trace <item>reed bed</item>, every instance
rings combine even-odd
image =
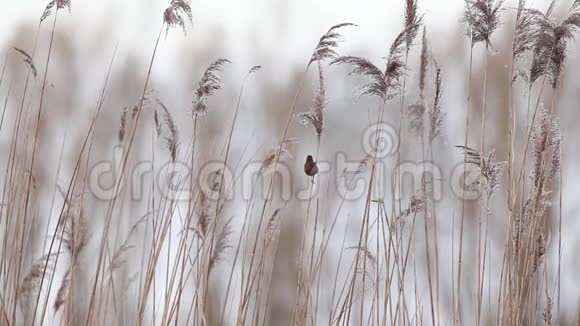
[[[564,240],[574,195],[564,192],[566,168],[573,169],[561,121],[569,63],[576,34],[580,29],[580,1],[554,1],[535,8],[525,1],[465,0],[463,18],[455,23],[464,35],[457,61],[467,73],[460,98],[451,98],[455,67],[446,66],[433,50],[437,39],[431,34],[421,0],[405,0],[400,29],[388,43],[368,45],[384,51],[382,60],[349,53],[341,47],[358,33],[365,22],[342,22],[302,38],[311,50],[282,94],[275,94],[266,82],[272,72],[259,61],[245,68],[223,54],[182,69],[187,97],[165,86],[156,73],[168,39],[187,38],[204,30],[196,24],[195,5],[187,0],[171,0],[158,16],[158,28],[142,74],[133,71],[128,84],[114,69],[120,65],[116,46],[112,46],[96,99],[72,129],[55,118],[60,99],[54,90],[74,96],[74,83],[62,85],[52,76],[63,66],[60,16],[75,14],[72,1],[51,0],[41,13],[33,42],[7,48],[0,78],[2,194],[0,200],[0,325],[491,325],[564,325],[580,323],[580,313],[562,274],[575,274],[574,265],[562,263],[563,251],[574,251],[573,242]],[[247,103],[261,101],[274,108],[273,117],[261,117]],[[352,158],[351,144],[336,141],[345,137],[357,145],[363,142],[363,154]],[[341,115],[340,106],[354,106],[356,118]],[[505,101],[497,101],[497,83],[505,86]],[[501,47],[511,50],[498,59]],[[500,33],[511,45],[501,45]],[[497,74],[498,60],[506,65]]]

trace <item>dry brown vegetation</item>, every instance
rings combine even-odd
[[[545,8],[535,8],[520,0],[515,9],[500,0],[466,0],[463,19],[457,22],[465,32],[468,57],[466,99],[448,99],[446,68],[431,51],[431,38],[419,0],[406,0],[401,30],[386,48],[383,62],[344,53],[339,46],[358,30],[354,23],[339,23],[310,38],[314,49],[286,90],[274,94],[261,79],[263,66],[248,67],[241,78],[231,78],[235,58],[213,59],[202,71],[182,70],[196,79],[187,86],[189,97],[177,101],[152,74],[167,38],[180,31],[191,33],[195,5],[186,0],[171,0],[159,17],[160,27],[144,73],[128,72],[128,76],[116,75],[117,48],[112,52],[90,115],[77,122],[82,131],[55,144],[66,128],[54,115],[63,98],[74,95],[74,80],[62,86],[48,76],[63,65],[58,17],[74,13],[70,1],[52,0],[42,13],[33,42],[7,48],[0,79],[2,191],[0,213],[0,325],[290,325],[549,325],[577,323],[580,312],[563,303],[562,289],[563,215],[563,136],[558,123],[568,49],[580,28],[580,0],[552,2]],[[307,154],[320,163],[335,163],[340,148],[329,148],[330,140],[354,129],[357,143],[368,131],[370,148],[348,170],[335,165],[311,178],[300,167]],[[347,76],[353,92],[346,95],[365,104],[366,126],[347,121],[350,129],[337,127],[331,84]],[[257,147],[248,119],[247,92],[278,110]],[[495,74],[496,36],[501,29],[511,41],[506,72]],[[357,200],[340,196],[334,190],[361,182],[364,186]],[[491,101],[491,78],[507,86],[506,101]],[[391,153],[380,152],[384,125],[392,127]],[[461,102],[461,115],[449,121],[452,101]],[[113,162],[107,175],[93,175],[104,161]],[[406,180],[410,161],[416,166],[412,188]],[[501,122],[506,126],[499,140],[492,141]],[[462,129],[460,138],[446,135],[449,129]],[[437,189],[443,184],[445,197],[439,198]],[[66,90],[59,97],[53,89]],[[443,166],[443,176],[434,170]]]

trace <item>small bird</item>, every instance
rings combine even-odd
[[[305,162],[304,166],[304,170],[306,175],[312,177],[312,181],[314,181],[314,177],[318,172],[319,171],[316,162],[314,162],[313,157],[310,155],[308,155]]]

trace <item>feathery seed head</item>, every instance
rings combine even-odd
[[[371,62],[363,58],[351,56],[342,56],[332,61],[330,65],[339,64],[346,64],[351,65],[353,70],[348,74],[353,75],[361,75],[370,78],[369,82],[361,87],[357,92],[358,97],[365,95],[373,96],[377,96],[383,99],[387,97],[388,88],[382,71]]]
[[[207,102],[207,98],[212,95],[214,92],[223,88],[222,82],[218,74],[222,72],[224,63],[230,63],[230,61],[226,59],[218,59],[208,66],[203,75],[199,83],[197,88],[194,92],[194,98],[192,102],[192,107],[191,109],[192,115],[202,115],[206,113],[208,109]]]
[[[288,158],[292,158],[291,154],[285,146],[288,143],[286,142],[281,145],[282,146],[277,146],[269,152],[263,161],[258,173],[258,174],[263,175],[275,172],[274,167],[276,163],[280,161]]]
[[[37,70],[34,64],[31,56],[25,51],[16,47],[14,47],[12,48],[22,56],[22,60],[28,65],[34,77],[38,76],[37,75]]]
[[[255,65],[257,66],[254,66],[248,71],[248,75],[251,74],[255,73],[262,69],[262,66],[260,65]]]
[[[422,46],[420,62],[419,81],[419,93],[421,100],[424,100],[424,94],[426,81],[427,67],[428,69],[429,52],[427,39],[426,34],[426,28],[424,27],[423,29]]]
[[[418,0],[406,0],[405,15],[405,29],[407,29],[414,25],[421,25],[423,18],[418,12]],[[418,29],[412,29],[411,32],[405,35],[406,48],[406,52],[408,53],[418,33]]]
[[[436,62],[435,94],[433,105],[430,110],[429,114],[430,118],[430,140],[433,141],[441,135],[442,131],[443,124],[446,114],[441,109],[442,85],[442,71]]]
[[[308,64],[308,66],[315,62],[321,62],[327,60],[333,60],[338,56],[335,49],[342,40],[342,36],[337,30],[348,26],[358,26],[351,23],[342,23],[333,26],[323,35],[321,37],[314,51]]]
[[[231,247],[230,242],[230,237],[233,231],[231,225],[233,218],[230,218],[226,223],[223,228],[215,244],[215,247],[210,258],[208,269],[210,273],[213,268],[218,261],[222,260],[226,250]]]
[[[70,13],[71,7],[71,0],[52,0],[47,4],[43,13],[40,19],[41,23],[52,14],[52,9],[56,6],[57,11],[61,9],[68,8],[68,9]]]
[[[410,105],[407,109],[407,115],[409,122],[409,127],[411,131],[417,135],[421,135],[424,125],[424,114],[426,110],[425,105],[421,102]]]
[[[481,184],[488,197],[492,197],[499,184],[505,162],[495,162],[495,150],[490,151],[487,157],[482,157],[480,153],[473,148],[462,146],[457,146],[462,152],[466,154],[466,163],[474,165],[479,171],[479,180],[475,181],[474,185]]]
[[[420,24],[412,24],[399,33],[391,45],[389,54],[387,58],[386,69],[385,67],[384,77],[387,88],[389,92],[398,93],[400,89],[400,79],[406,74],[407,68],[403,55],[407,53],[407,48],[406,43],[409,38],[414,39],[418,32]],[[390,94],[387,94],[387,98],[389,98]]]
[[[193,20],[191,12],[191,6],[188,0],[171,0],[169,7],[164,11],[163,18],[164,23],[167,25],[166,32],[166,36],[170,28],[181,27],[184,33],[186,33],[185,22],[185,18],[187,18],[191,24]]]
[[[487,48],[491,46],[491,37],[499,25],[499,16],[502,10],[503,0],[466,0],[465,5],[465,12],[462,21],[468,24],[468,28],[467,35],[471,38],[472,46],[480,42],[484,42]]]
[[[327,104],[326,97],[325,95],[326,91],[324,80],[323,72],[320,62],[318,66],[319,72],[319,86],[316,92],[313,104],[311,108],[308,112],[304,112],[297,115],[297,116],[304,125],[314,127],[315,131],[318,136],[321,136],[322,132],[324,128],[324,111]]]

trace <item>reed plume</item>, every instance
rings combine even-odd
[[[422,45],[421,54],[420,58],[419,81],[419,95],[421,100],[423,101],[425,96],[426,79],[428,66],[430,57],[428,44],[426,32],[426,27],[423,28]]]
[[[140,105],[139,101],[132,106],[130,119],[128,119],[129,108],[124,107],[121,113],[119,123],[118,137],[119,143],[122,143],[126,136],[126,132],[131,129],[130,128],[129,122],[135,123],[138,112]],[[152,89],[146,92],[143,98],[143,102],[142,106],[149,106],[153,103],[158,103],[157,91]],[[154,123],[159,137],[161,134],[161,125],[157,114],[157,110],[153,109],[154,117]]]
[[[378,272],[378,262],[376,257],[367,247],[359,246],[353,246],[345,248],[347,250],[355,250],[363,256],[368,264],[372,268],[365,268],[359,265],[356,272],[360,274],[365,278],[368,279],[369,283],[371,287],[375,285],[376,278],[375,277]]]
[[[58,312],[63,305],[67,302],[67,299],[70,287],[70,276],[71,270],[67,269],[61,281],[61,286],[60,286],[55,300],[53,306],[55,312]]]
[[[369,163],[371,162],[373,156],[369,153],[361,160],[360,160],[358,165],[357,165],[356,169],[352,170],[345,168],[342,173],[343,181],[347,184],[352,184],[353,181],[356,176],[365,172],[368,170]]]
[[[131,227],[123,242],[119,247],[114,253],[109,264],[108,269],[111,273],[125,265],[127,262],[126,256],[134,247],[130,242],[132,238],[137,232],[140,226],[146,222],[149,214],[152,213],[148,213],[135,222]]]
[[[166,25],[166,36],[170,28],[180,27],[186,35],[186,25],[185,27],[186,17],[191,24],[193,21],[191,10],[191,6],[188,0],[171,0],[169,7],[165,10],[163,16],[163,20]]]
[[[406,4],[404,17],[405,21],[405,28],[411,30],[411,32],[407,34],[405,38],[406,46],[406,51],[408,55],[408,53],[413,43],[413,42],[417,35],[418,29],[411,29],[412,26],[418,25],[422,25],[423,18],[418,11],[418,0],[406,0]]]
[[[56,253],[52,253],[49,255],[45,255],[37,259],[31,267],[29,271],[22,280],[19,286],[19,294],[18,302],[23,312],[27,310],[26,309],[31,303],[33,292],[40,291],[41,281],[43,279],[50,276],[54,270],[55,266]]]
[[[538,12],[536,21],[538,34],[534,45],[532,65],[530,71],[530,81],[532,84],[540,77],[547,73],[550,78],[552,88],[556,88],[559,84],[561,75],[567,55],[567,43],[574,38],[576,33],[580,27],[580,4],[576,0],[571,7],[566,18],[558,25],[550,16],[554,6],[553,2],[545,15]]]
[[[500,21],[499,17],[502,10],[503,0],[466,0],[464,16],[461,21],[467,23],[468,27],[467,36],[471,37],[471,45],[472,47],[481,42],[485,43],[486,47],[492,47],[491,41],[491,37],[498,27]]]
[[[281,144],[281,146],[276,146],[276,148],[271,150],[266,156],[263,160],[260,168],[258,173],[261,175],[269,174],[275,172],[274,167],[282,160],[288,158],[292,158],[292,156],[288,149],[285,147],[288,141]]]
[[[540,233],[537,236],[536,240],[533,260],[532,271],[535,272],[543,261],[545,256],[548,244],[544,236]]]
[[[553,306],[553,302],[549,295],[547,295],[546,298],[546,305],[542,314],[542,319],[545,325],[548,326],[552,326],[553,313],[552,312]]]
[[[156,103],[160,106],[163,112],[163,117],[167,131],[167,135],[164,136],[164,139],[171,158],[174,163],[175,161],[179,145],[179,135],[177,127],[170,112],[165,104],[159,99],[155,98]],[[156,110],[154,112],[154,119],[156,124],[156,128],[158,136],[159,136],[163,133]]]
[[[550,62],[549,71],[551,79],[551,84],[552,88],[557,88],[559,85],[561,76],[567,55],[567,43],[574,38],[580,27],[580,1],[575,1],[572,6],[566,19],[558,26],[554,30],[554,46],[551,63]]]
[[[407,115],[409,123],[409,127],[416,135],[421,136],[423,132],[424,124],[424,115],[427,110],[425,98],[425,92],[427,69],[428,71],[429,54],[425,28],[423,28],[422,47],[420,58],[419,81],[419,100],[407,108]]]
[[[86,224],[86,218],[83,213],[83,205],[82,201],[85,193],[78,194],[71,198],[67,198],[66,193],[58,186],[59,191],[65,198],[65,209],[64,228],[62,232],[62,237],[58,236],[61,239],[65,249],[70,256],[70,262],[64,275],[61,280],[61,284],[57,292],[57,296],[53,305],[55,312],[59,310],[62,305],[66,303],[70,292],[71,279],[73,270],[78,266],[78,258],[88,243],[89,237],[88,228]]]
[[[388,90],[394,93],[391,95],[387,94],[387,98],[399,93],[400,93],[402,86],[400,82],[402,77],[406,74],[407,66],[404,54],[406,54],[408,50],[407,43],[410,39],[411,43],[416,36],[421,25],[421,20],[417,23],[406,26],[404,30],[400,32],[391,45],[385,68],[384,77]]]
[[[560,169],[561,159],[561,145],[563,141],[556,119],[551,115],[545,107],[542,107],[542,114],[539,122],[539,126],[535,129],[532,137],[532,141],[534,153],[533,162],[532,178],[534,186],[538,188],[538,192],[543,192],[544,181],[547,177],[548,181],[555,176]]]
[[[405,74],[407,68],[403,56],[405,49],[406,40],[411,36],[416,34],[420,25],[415,24],[404,29],[394,40],[390,48],[390,52],[386,60],[386,67],[384,72],[371,62],[366,59],[354,56],[343,56],[335,59],[329,64],[347,64],[353,67],[349,75],[359,75],[367,77],[371,80],[359,88],[356,92],[357,97],[364,96],[375,96],[379,97],[385,101],[390,99],[400,91],[400,79]]]
[[[127,119],[128,109],[125,107],[122,112],[120,118],[120,124],[118,132],[118,137],[119,143],[123,142],[125,135],[126,131]]]
[[[157,110],[154,110],[153,115],[154,113],[154,123],[157,136],[160,137],[162,132],[162,125],[161,125],[159,116]]]
[[[213,268],[218,261],[222,260],[226,250],[231,247],[230,242],[230,237],[232,233],[231,224],[233,218],[230,218],[226,223],[223,228],[217,239],[215,246],[213,250],[209,261],[208,272],[211,272]]]
[[[209,222],[209,203],[206,195],[204,191],[205,190],[201,190],[199,194],[198,200],[199,204],[198,204],[200,211],[198,219],[198,224],[197,228],[202,236],[205,236],[207,233]]]
[[[66,217],[67,223],[64,231],[62,240],[67,251],[71,256],[73,262],[77,261],[79,255],[86,246],[89,240],[88,235],[88,230],[85,219],[82,212],[82,208],[79,207],[79,211],[70,215]]]
[[[546,11],[545,17],[550,17],[552,14],[555,7],[556,3],[558,0],[552,0]]]
[[[278,223],[279,217],[279,213],[281,209],[282,208],[276,208],[268,221],[267,226],[268,234],[272,234],[274,231]]]
[[[368,60],[363,58],[352,56],[342,56],[332,61],[330,65],[339,64],[347,64],[351,66],[353,70],[348,75],[361,75],[369,78],[371,80],[359,88],[356,92],[357,97],[366,96],[376,96],[383,99],[387,97],[388,87],[384,76],[381,70]]]
[[[27,65],[30,69],[34,77],[38,76],[37,75],[37,70],[34,64],[31,56],[25,51],[19,48],[15,47],[12,48],[22,56],[22,59]]]
[[[444,121],[446,114],[445,112],[442,112],[441,105],[441,100],[443,88],[442,85],[442,70],[436,62],[435,91],[434,102],[429,112],[430,122],[430,140],[432,141],[438,138],[442,134],[442,130]]]
[[[421,101],[411,105],[407,108],[407,116],[409,123],[409,129],[418,136],[420,136],[423,130],[424,124],[424,115],[426,111],[426,107],[422,101]]]
[[[261,70],[262,68],[262,66],[260,65],[255,65],[257,66],[253,66],[248,72],[248,75],[255,73]]]
[[[319,62],[318,68],[319,74],[319,86],[316,92],[313,104],[308,112],[304,112],[297,115],[298,119],[306,126],[312,126],[315,130],[316,134],[320,137],[324,128],[324,111],[326,107],[327,103],[326,98],[326,89],[324,81],[323,71],[321,66]]]
[[[223,85],[221,79],[218,74],[222,72],[224,63],[232,63],[226,59],[219,59],[212,63],[211,63],[205,71],[194,93],[194,98],[192,102],[191,112],[193,116],[206,114],[208,109],[207,103],[207,99],[214,94],[214,92],[223,88]]]
[[[482,156],[480,152],[472,148],[463,146],[457,146],[466,156],[466,164],[474,165],[478,170],[479,175],[478,179],[474,181],[474,185],[481,185],[482,187],[489,197],[493,196],[494,193],[499,185],[503,169],[504,162],[497,162],[495,159],[495,150],[490,151],[487,156],[488,157]]]
[[[537,37],[540,31],[539,31],[538,27],[543,14],[537,10],[526,7],[526,0],[519,0],[516,18],[516,24],[512,49],[512,58],[517,61],[519,59],[527,52],[532,50]]]
[[[67,8],[70,14],[71,8],[71,0],[52,0],[47,4],[43,13],[40,19],[41,23],[52,14],[52,11],[55,6],[57,11],[61,9]]]
[[[328,60],[332,60],[338,57],[338,55],[335,49],[342,40],[342,35],[337,31],[343,27],[352,26],[357,26],[356,24],[348,23],[342,23],[333,26],[323,35],[321,37],[314,51],[308,64],[308,66],[315,62],[320,62]]]
[[[402,229],[406,226],[407,218],[416,216],[417,215],[426,212],[427,206],[427,196],[426,192],[427,188],[425,182],[425,178],[422,178],[421,183],[420,189],[418,190],[412,195],[407,208],[403,209],[396,217],[395,221],[397,222],[390,226],[394,229],[398,226]]]
[[[543,13],[538,10],[530,8],[526,8],[526,3],[524,0],[520,0],[519,2],[516,20],[516,24],[512,47],[512,59],[514,64],[522,59],[526,53],[531,52],[536,54],[535,50],[544,50],[544,47],[537,48],[536,44],[543,31],[542,26],[546,21]],[[514,69],[514,74],[512,77],[512,82],[515,82],[518,78],[522,78],[526,83],[530,83],[531,79],[526,72],[526,71],[521,69]]]

